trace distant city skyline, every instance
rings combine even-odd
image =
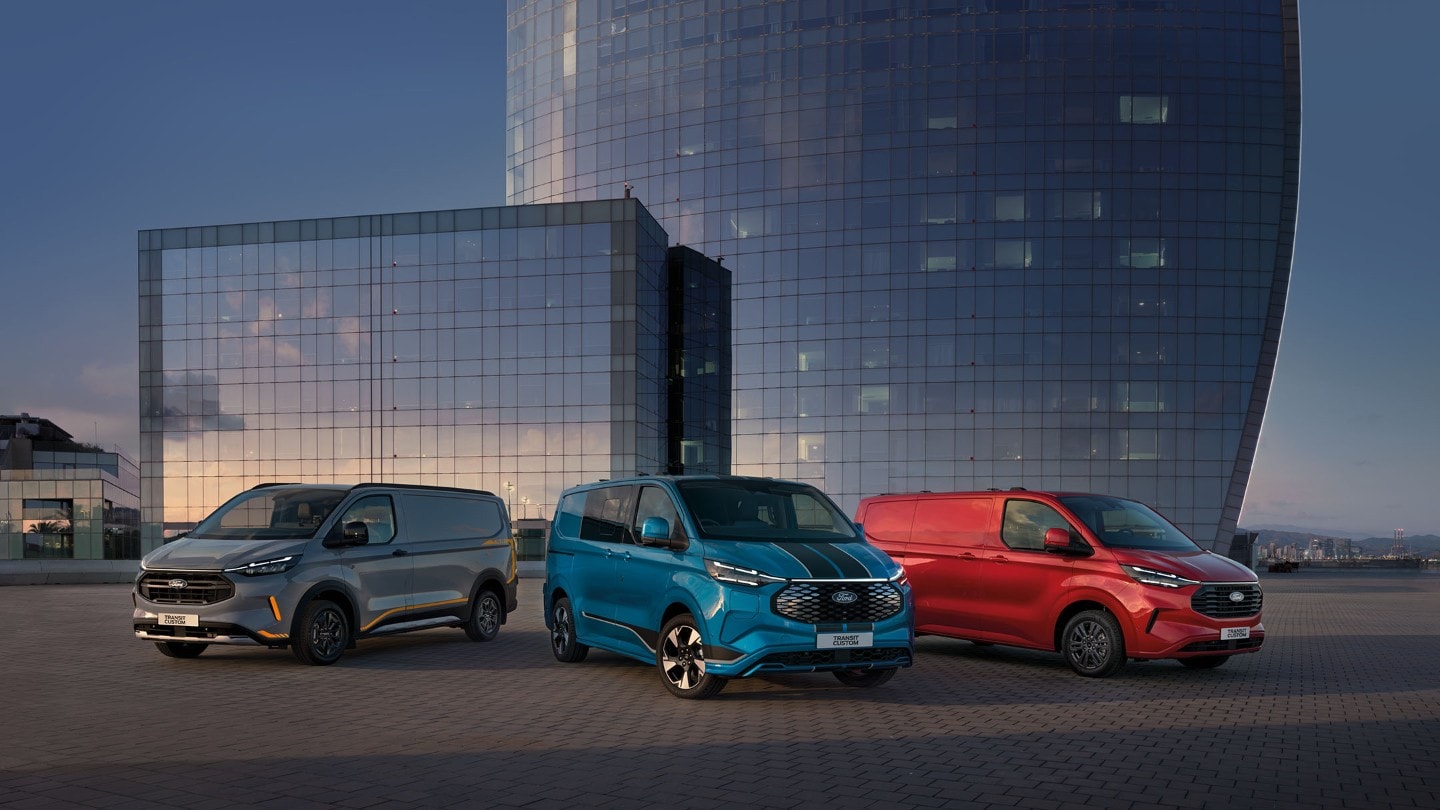
[[[8,247],[6,316],[0,323],[0,412],[47,417],[82,440],[138,453],[135,240],[138,230],[196,224],[499,205],[504,203],[503,85],[504,59],[504,18],[498,7],[457,2],[428,5],[424,16],[379,2],[294,6],[266,1],[235,10],[173,1],[123,7],[93,1],[11,6],[0,39],[0,102],[16,113],[0,147],[0,242]],[[1440,116],[1430,88],[1427,33],[1440,18],[1440,8],[1425,2],[1388,3],[1383,15],[1306,2],[1301,7],[1304,122],[1299,226],[1289,303],[1273,388],[1240,526],[1288,525],[1363,536],[1440,533],[1440,500],[1432,497],[1440,466],[1440,433],[1431,422],[1440,382],[1431,359],[1440,343],[1429,309],[1440,288],[1424,239],[1433,205],[1425,195],[1440,173],[1428,140]]]

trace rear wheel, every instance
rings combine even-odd
[[[1103,610],[1088,610],[1076,614],[1066,623],[1061,639],[1061,650],[1069,664],[1076,673],[1088,677],[1105,677],[1117,671],[1126,661],[1124,638],[1118,623],[1111,614]]]
[[[481,642],[493,640],[499,634],[503,613],[499,597],[492,591],[487,588],[482,590],[477,594],[470,618],[463,627],[468,637],[473,641]]]
[[[551,612],[551,634],[552,652],[556,660],[567,663],[581,662],[588,655],[589,647],[577,641],[573,609],[570,600],[564,596],[554,601]]]
[[[1193,657],[1178,659],[1183,666],[1193,669],[1213,669],[1219,667],[1227,662],[1233,656],[1223,655],[1218,656],[1207,656]]]
[[[886,669],[850,670],[837,670],[832,673],[840,683],[849,687],[867,688],[880,686],[892,679],[898,670],[894,668]]]
[[[191,642],[155,642],[155,645],[160,652],[167,657],[188,659],[198,657],[206,650],[207,644]]]
[[[292,642],[292,651],[296,658],[304,663],[314,665],[329,665],[338,660],[350,641],[350,634],[348,618],[342,609],[334,603],[326,600],[315,600],[306,605],[299,622],[299,632]]]
[[[710,697],[722,690],[726,682],[725,678],[708,673],[703,641],[695,619],[689,614],[679,614],[667,622],[661,632],[661,640],[656,653],[656,662],[666,688],[672,695],[687,699],[701,699]]]

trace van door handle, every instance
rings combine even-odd
[[[971,560],[976,559],[976,555],[969,552],[965,552],[958,555],[960,559],[964,559]]]
[[[407,556],[409,553],[407,549],[401,548],[397,548],[392,552],[392,556],[400,557],[403,556]]]

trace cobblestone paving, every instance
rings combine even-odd
[[[917,664],[877,690],[849,689],[823,673],[735,681],[710,702],[669,698],[652,668],[596,651],[582,664],[562,665],[551,658],[539,606],[540,580],[522,580],[520,609],[493,643],[470,643],[459,630],[437,630],[362,643],[331,668],[302,666],[286,652],[215,647],[195,661],[169,659],[130,635],[128,586],[0,587],[0,808],[51,807],[320,808],[415,807],[942,807],[1063,808],[1440,807],[1440,573],[1307,573],[1265,576],[1267,646],[1213,671],[1190,671],[1173,662],[1132,663],[1107,680],[1073,676],[1056,655],[922,637]]]

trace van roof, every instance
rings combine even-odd
[[[376,488],[472,494],[496,497],[492,492],[483,490],[444,486],[374,482],[363,482],[355,484],[333,484],[290,482],[270,482],[257,485],[251,489],[262,489],[276,487],[295,487],[311,489],[325,489],[347,491],[369,488]]]

